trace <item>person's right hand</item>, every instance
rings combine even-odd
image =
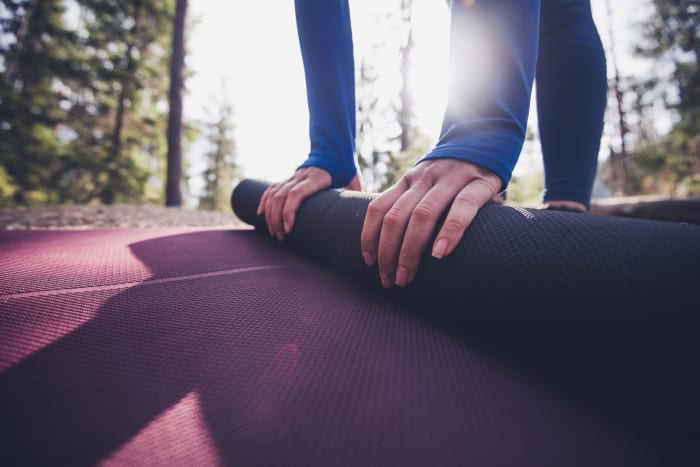
[[[424,161],[412,168],[392,187],[377,197],[369,204],[361,235],[362,254],[368,267],[377,264],[382,285],[387,288],[396,285],[403,287],[412,282],[415,277],[423,252],[427,248],[439,218],[447,210],[447,217],[442,225],[432,246],[432,256],[442,258],[452,253],[480,208],[495,196],[501,188],[502,181],[494,172],[465,160],[443,158]]]
[[[297,211],[302,202],[311,195],[331,187],[332,181],[331,175],[325,170],[317,167],[304,167],[296,171],[292,177],[285,181],[271,185],[263,194],[257,210],[258,215],[264,214],[270,235],[281,241],[292,231]],[[357,174],[345,188],[351,190],[360,191],[362,185]]]

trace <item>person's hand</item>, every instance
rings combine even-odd
[[[304,167],[296,171],[293,176],[284,182],[273,184],[263,193],[257,211],[258,215],[265,214],[266,221],[270,235],[281,241],[292,231],[294,224],[297,210],[303,201],[310,196],[330,187],[332,183],[331,175],[325,170],[315,167]],[[359,178],[357,174],[346,187],[346,189],[361,191],[361,186]]]
[[[366,264],[370,266],[377,262],[382,285],[389,288],[393,285],[406,286],[414,279],[421,257],[431,237],[439,217],[451,205],[447,217],[432,246],[432,257],[443,258],[452,252],[481,207],[499,192],[502,182],[496,174],[484,168],[466,161],[455,159],[433,159],[421,163],[407,172],[399,182],[370,203],[365,219],[361,236],[362,253]]]

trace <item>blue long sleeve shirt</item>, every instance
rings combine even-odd
[[[524,142],[532,86],[536,68],[540,11],[540,0],[481,0],[477,1],[454,1],[452,6],[449,98],[440,138],[435,148],[421,159],[454,158],[469,161],[491,170],[501,178],[506,187]],[[298,31],[305,71],[308,103],[310,115],[310,155],[301,167],[316,166],[325,169],[331,174],[333,187],[344,187],[357,172],[355,149],[355,93],[353,49],[348,0],[295,0]]]
[[[345,187],[357,173],[355,147],[356,130],[354,64],[352,36],[349,10],[347,0],[295,0],[295,6],[297,26],[305,72],[307,95],[310,119],[310,152],[308,158],[300,167],[315,166],[326,170],[331,175],[333,188]]]

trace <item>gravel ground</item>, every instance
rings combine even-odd
[[[8,230],[27,229],[80,229],[130,227],[205,226],[226,227],[245,225],[231,213],[172,208],[150,205],[119,205],[61,205],[31,208],[0,209],[0,229]]]

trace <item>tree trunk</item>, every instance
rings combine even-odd
[[[400,151],[403,152],[409,149],[411,145],[410,137],[412,113],[413,113],[412,105],[413,103],[408,86],[410,57],[413,47],[413,33],[411,21],[412,17],[412,0],[402,0],[401,7],[403,20],[407,29],[407,35],[406,42],[400,47],[402,84],[400,94],[400,98],[401,106],[398,113],[399,123],[401,129],[400,140]]]
[[[112,132],[111,150],[105,162],[108,176],[108,181],[101,194],[101,201],[106,204],[110,204],[114,203],[117,192],[121,191],[123,186],[118,167],[122,154],[123,140],[122,136],[126,114],[126,102],[130,95],[130,86],[128,77],[120,81],[120,89],[118,94],[113,133]],[[133,57],[134,42],[139,39],[132,37],[128,40],[127,49],[125,53],[127,73],[133,74],[135,65]],[[133,18],[135,22],[134,31],[134,35],[138,37],[142,3],[141,1],[135,1]]]
[[[112,150],[111,159],[116,161],[121,157],[122,147],[122,136],[126,111],[126,101],[129,94],[129,84],[127,79],[120,81],[120,88],[117,100],[117,108],[115,116],[114,128],[112,135]],[[127,60],[127,64],[126,69],[128,73],[133,73],[134,69],[134,62],[132,55],[134,46],[133,42],[129,42],[125,55]],[[136,23],[138,24],[140,9],[137,5],[135,17]]]
[[[31,20],[41,0],[32,0],[25,10],[25,14],[20,21],[15,37],[17,45],[14,53],[7,57],[6,70],[6,75],[8,82],[12,83],[12,80],[16,71],[17,61],[21,52],[25,47],[25,38],[29,30]]]
[[[185,50],[185,23],[188,0],[177,0],[173,32],[169,98],[170,105],[168,122],[167,139],[168,146],[167,159],[166,206],[181,206],[182,202],[181,186],[182,182],[182,99]]]
[[[614,73],[612,84],[612,89],[614,93],[617,107],[619,131],[620,133],[620,150],[617,155],[619,158],[619,172],[615,177],[617,188],[624,195],[628,195],[630,191],[630,180],[628,168],[628,157],[626,143],[627,127],[625,121],[625,112],[623,106],[623,100],[624,96],[621,87],[621,80],[616,58],[616,50],[615,41],[612,24],[613,18],[610,0],[606,1],[609,30],[609,36],[610,40],[609,53]],[[615,165],[615,160],[611,162]]]

